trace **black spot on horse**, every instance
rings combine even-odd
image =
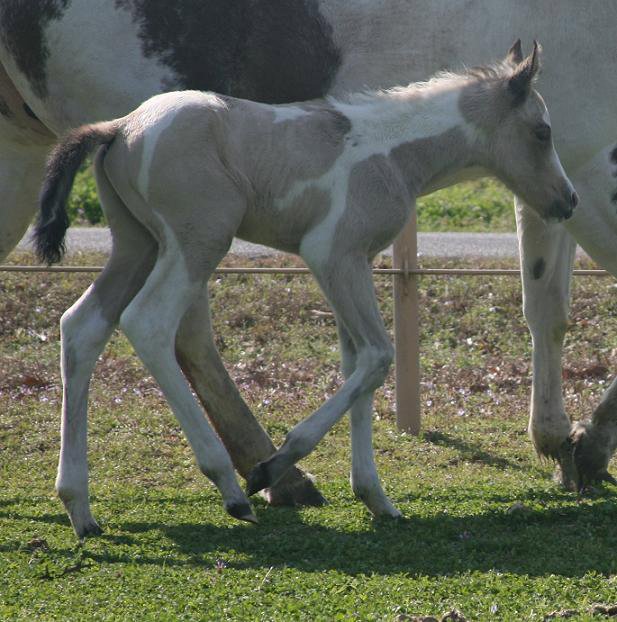
[[[27,77],[35,94],[42,98],[47,95],[47,84],[45,70],[46,63],[49,53],[45,38],[45,29],[50,21],[60,19],[71,0],[3,0],[0,4],[0,38],[11,55],[20,71]]]
[[[7,117],[7,118],[12,116],[12,114],[10,108],[5,99],[1,96],[0,97],[0,115]]]
[[[31,118],[37,120],[39,120],[37,116],[27,103],[24,102],[23,107],[24,112]]]
[[[532,270],[532,275],[535,280],[540,279],[543,275],[545,271],[546,267],[546,263],[543,258],[539,258],[534,264]]]
[[[157,59],[172,70],[176,77],[174,81],[161,85],[165,90],[186,89],[212,90],[224,94],[271,103],[282,103],[316,98],[326,94],[341,63],[341,55],[332,38],[332,29],[320,12],[318,0],[185,0],[173,2],[166,0],[115,0],[116,7],[129,11],[138,28],[144,54]]]
[[[617,190],[613,192],[611,196],[611,202],[614,202],[612,203],[617,204]]]
[[[617,165],[617,145],[611,152],[610,156],[610,160],[612,163],[613,164]]]

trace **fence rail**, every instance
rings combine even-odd
[[[372,273],[377,275],[422,276],[520,276],[520,269],[485,269],[431,268],[415,268],[406,270],[402,268],[374,268]],[[0,264],[0,272],[53,273],[97,273],[103,270],[103,266],[40,266]],[[310,270],[306,268],[235,267],[223,267],[215,270],[214,274],[266,274],[299,275],[310,274]],[[571,272],[575,276],[607,277],[612,275],[605,270],[593,269],[576,269]]]

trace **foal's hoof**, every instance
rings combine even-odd
[[[226,507],[226,511],[233,517],[237,519],[255,524],[259,522],[253,513],[251,506],[247,503],[236,503],[230,505]]]
[[[258,492],[263,489],[270,487],[272,484],[272,478],[269,472],[268,463],[267,461],[258,463],[252,470],[247,480],[247,495],[250,496]]]

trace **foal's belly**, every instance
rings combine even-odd
[[[305,236],[325,219],[331,208],[331,191],[320,188],[316,185],[307,185],[302,191],[284,201],[278,200],[263,196],[259,197],[249,206],[236,235],[244,240],[260,244],[291,253],[299,254],[302,241]]]

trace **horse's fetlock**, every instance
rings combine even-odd
[[[56,483],[55,489],[58,496],[64,504],[74,504],[76,501],[83,500],[84,496],[83,486],[79,486],[74,483]],[[87,499],[87,492],[84,497]]]
[[[372,487],[365,484],[359,484],[352,482],[352,490],[356,498],[362,501],[366,502],[371,496],[373,491]]]

